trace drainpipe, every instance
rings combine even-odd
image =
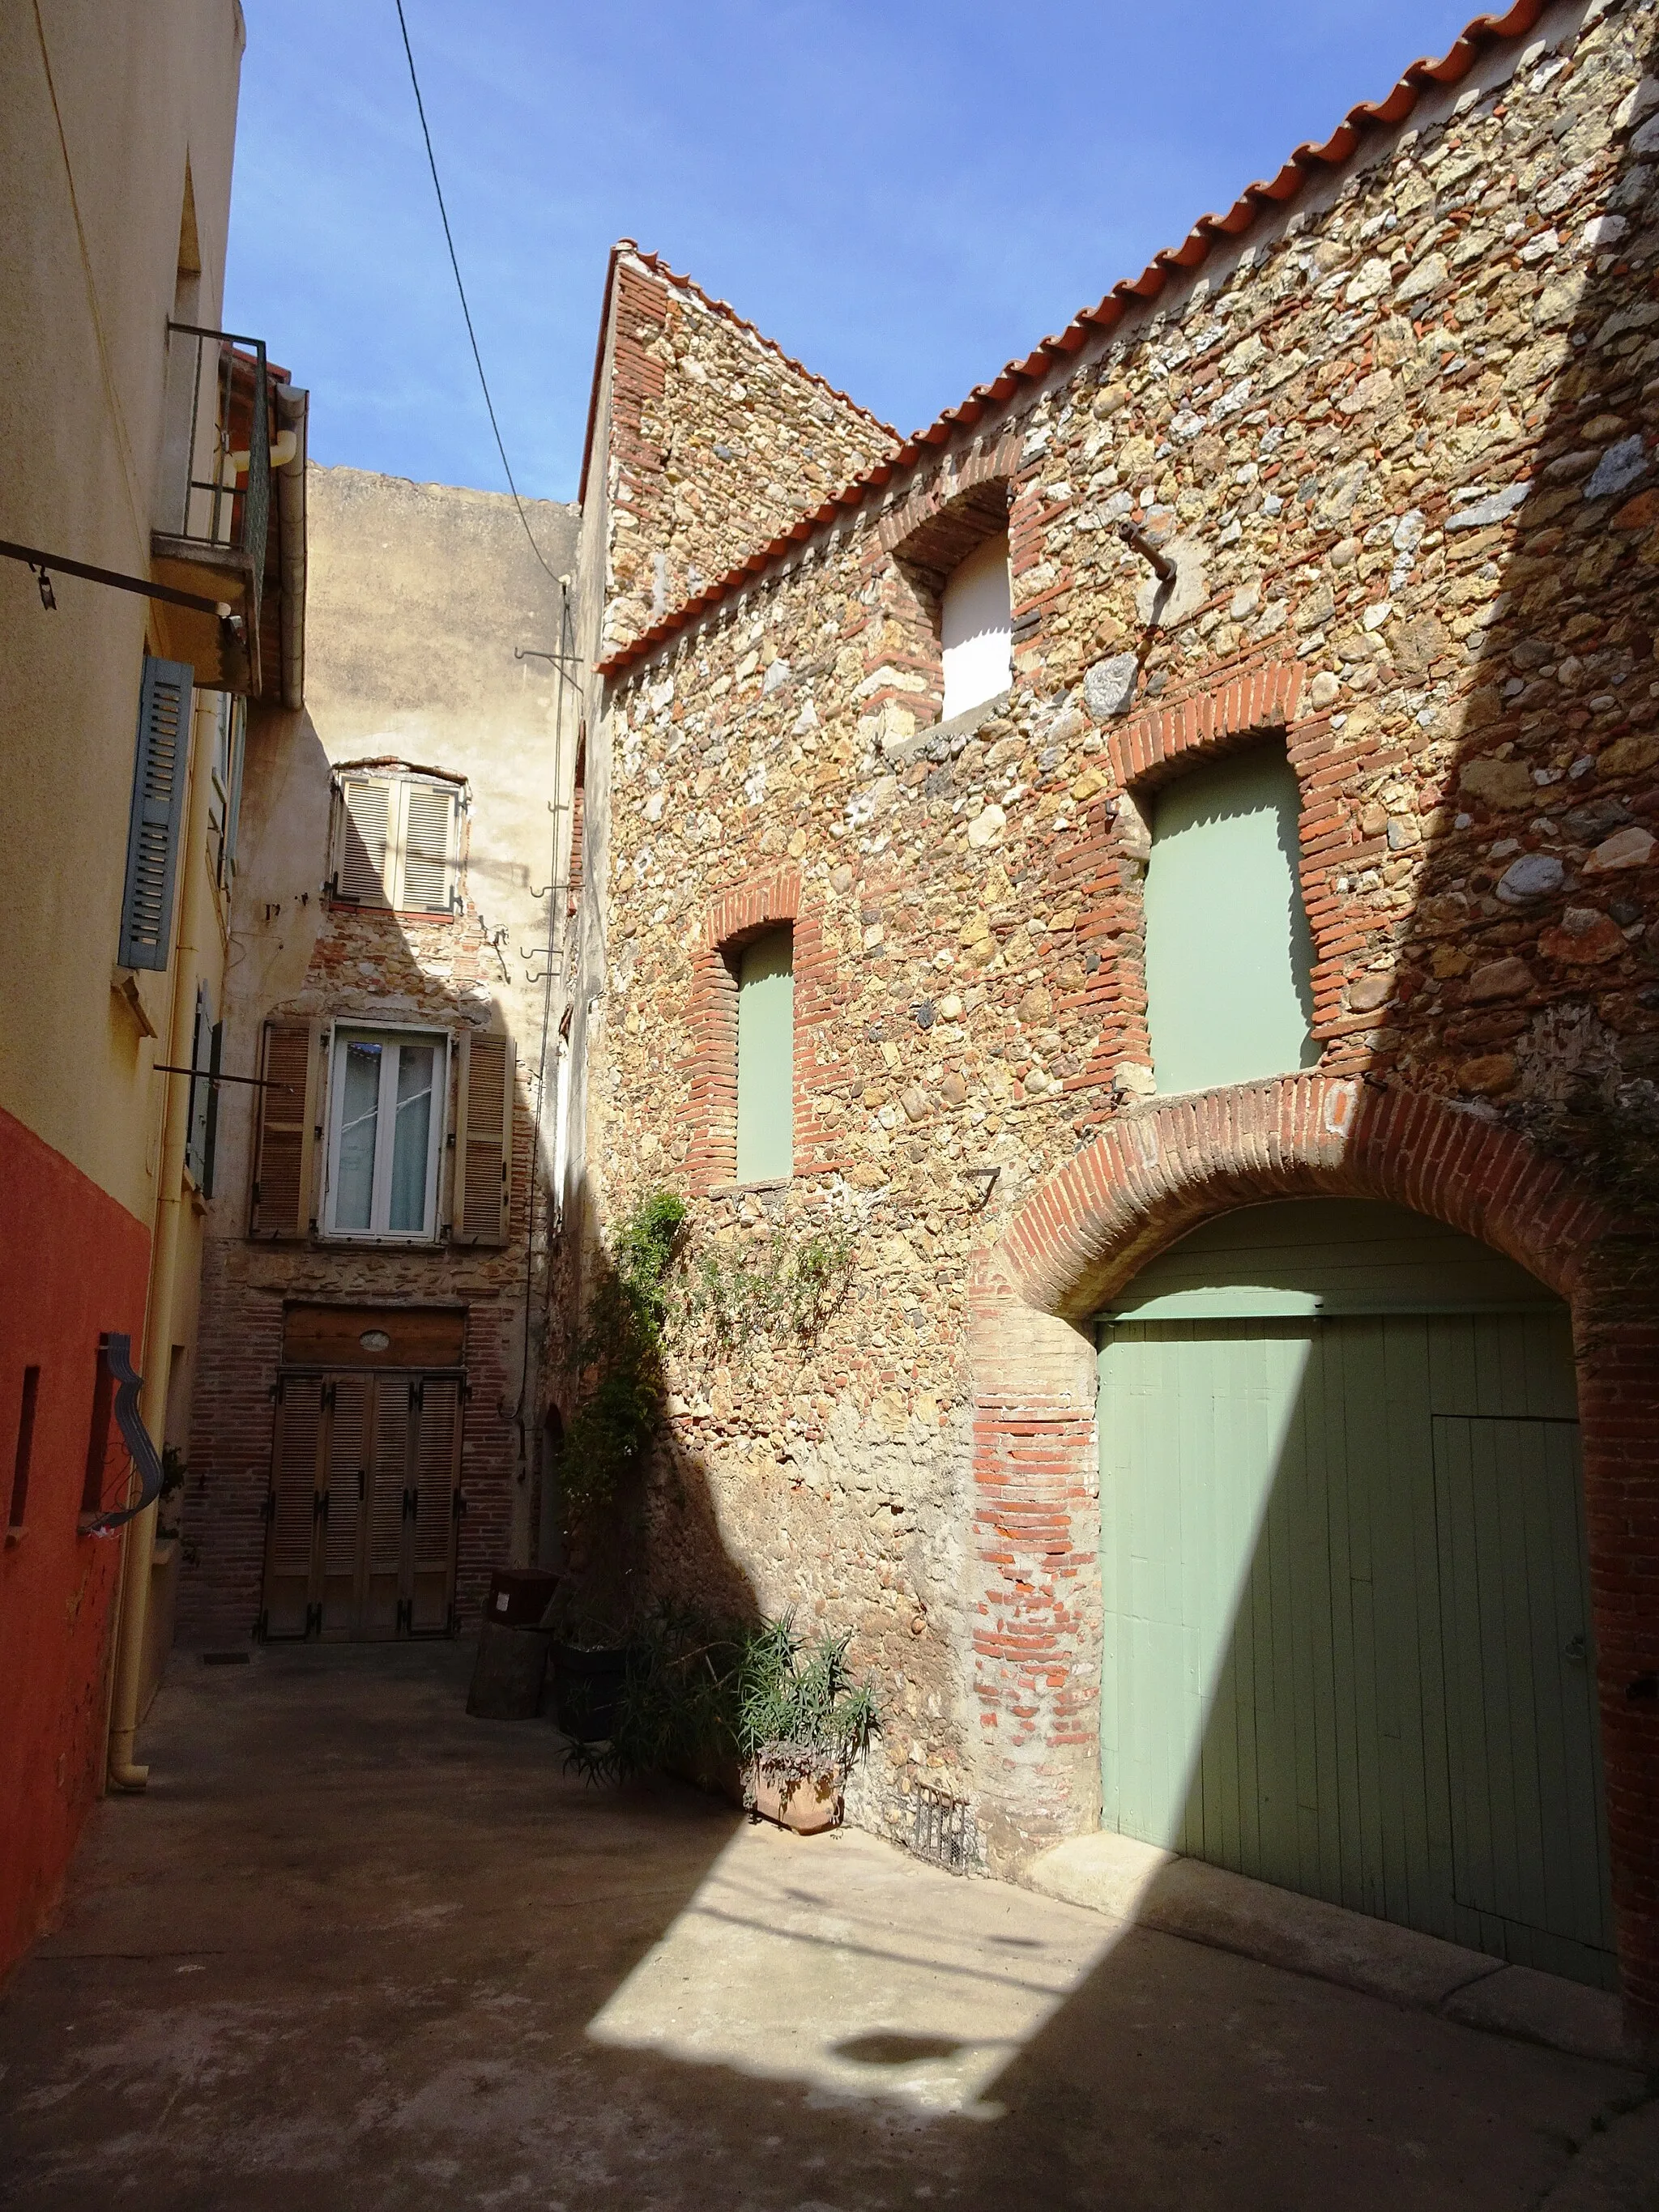
[[[153,1439],[164,1436],[184,1194],[183,1178],[190,1118],[190,1078],[167,1076],[144,1342],[143,1380],[139,1402],[140,1418]],[[154,1502],[125,1529],[107,1765],[108,1786],[119,1792],[143,1791],[149,1769],[131,1760],[141,1695],[157,1503]],[[180,851],[182,915],[174,957],[174,978],[167,1059],[176,1067],[192,1061],[199,945],[207,923],[208,875],[200,850],[205,833],[207,745],[200,740],[193,712],[185,836]]]

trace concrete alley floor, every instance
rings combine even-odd
[[[186,2212],[414,2212],[471,2206],[540,2212],[880,2212],[1113,2206],[1128,2212],[1533,2207],[1631,2212],[1659,2204],[1652,2107],[1636,2074],[1459,2025],[997,1883],[953,1880],[857,1832],[798,1841],[668,1782],[596,1793],[565,1774],[550,1723],[487,1724],[465,1717],[468,1647],[260,1650],[247,1667],[209,1667],[179,1653],[140,1747],[153,1771],[148,1797],[104,1804],[79,1857],[64,1915],[0,1996],[0,2204]]]

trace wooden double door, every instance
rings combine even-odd
[[[1616,1986],[1573,1375],[1564,1315],[1492,1314],[1125,1321],[1108,1330],[1102,1357],[1103,1550],[1105,1610],[1103,1748],[1106,1826],[1246,1874],[1583,1982]]]
[[[270,1639],[380,1640],[453,1633],[465,1383],[456,1373],[386,1370],[286,1371],[278,1378],[261,1631]]]

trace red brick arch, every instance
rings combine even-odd
[[[1659,1667],[1659,1291],[1646,1287],[1639,1248],[1611,1209],[1513,1130],[1441,1100],[1310,1073],[1174,1099],[1120,1119],[1027,1199],[976,1266],[971,1290],[977,1607],[974,1633],[982,1824],[995,1862],[1012,1869],[1057,1837],[1097,1825],[1100,1601],[1094,1348],[1085,1324],[1154,1254],[1208,1217],[1274,1197],[1327,1194],[1381,1199],[1405,1205],[1500,1249],[1561,1294],[1573,1313],[1608,1811],[1626,2002],[1634,2023],[1659,2031],[1659,1704],[1642,1686]]]
[[[736,1176],[738,983],[732,957],[750,937],[786,922],[793,926],[795,1025],[794,1079],[794,1173],[799,1176],[821,1172],[830,1164],[831,1138],[816,1109],[818,1094],[832,1075],[825,1036],[837,991],[833,957],[825,941],[820,903],[804,893],[801,871],[785,865],[732,887],[708,903],[694,939],[688,1030],[685,1173],[691,1190],[700,1195],[732,1182]]]

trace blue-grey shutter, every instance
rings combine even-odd
[[[189,768],[193,685],[192,667],[146,657],[143,676],[127,863],[121,918],[119,965],[164,971],[168,963],[176,874]]]
[[[219,1077],[222,1061],[222,1037],[224,1024],[222,1020],[213,1024],[210,1033],[208,1098],[201,1188],[204,1196],[210,1199],[214,1194],[215,1164],[216,1150],[216,1129],[220,1095]]]

